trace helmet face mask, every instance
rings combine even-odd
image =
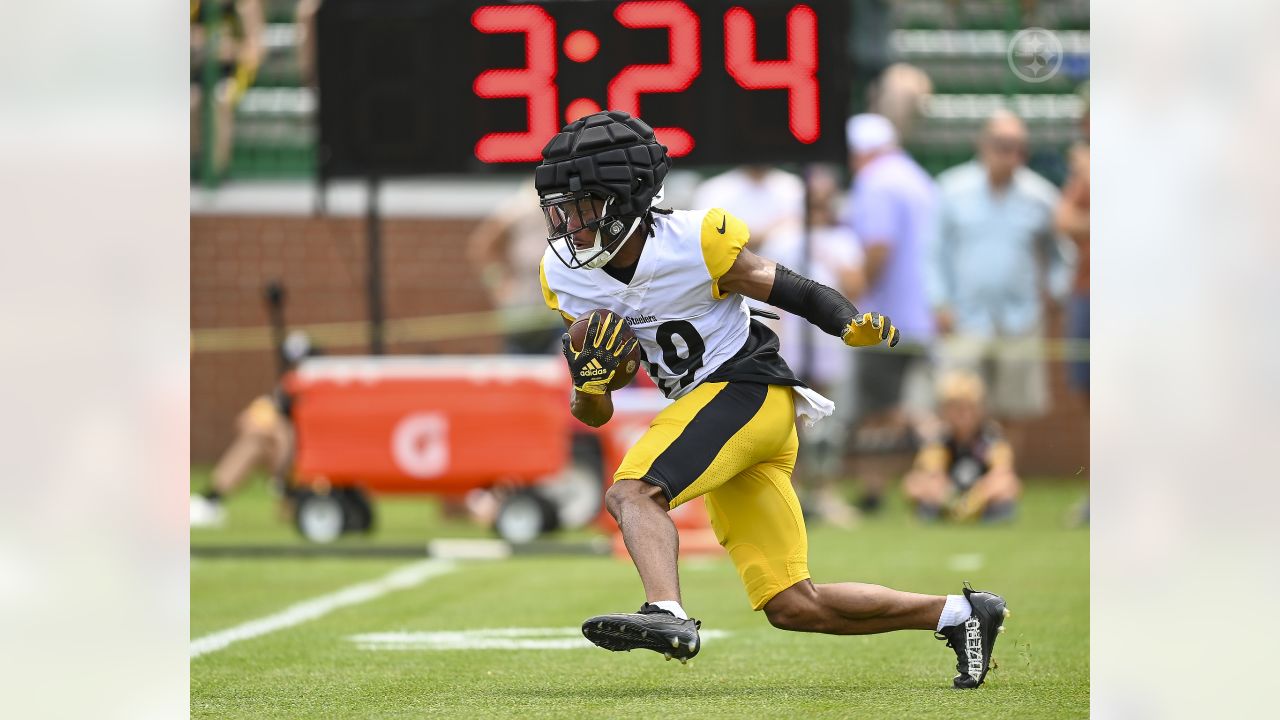
[[[592,193],[582,191],[574,193],[561,193],[544,196],[540,201],[547,227],[547,240],[559,260],[572,269],[588,268],[596,269],[605,265],[618,251],[639,225],[641,217],[626,217],[610,211],[614,204],[612,198],[601,199]],[[590,237],[591,244],[584,247],[582,242]]]
[[[569,268],[600,268],[610,261],[627,240],[632,237],[662,198],[663,182],[670,165],[666,148],[657,142],[652,127],[622,111],[602,111],[569,123],[542,149],[543,161],[535,170],[535,182],[548,231],[548,242],[559,260]]]

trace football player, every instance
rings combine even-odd
[[[568,333],[561,339],[575,387],[571,401],[573,415],[591,427],[608,422],[614,409],[607,385],[627,349],[618,343],[617,325],[626,321],[637,336],[646,370],[671,402],[626,455],[605,498],[643,583],[646,599],[638,612],[593,616],[582,625],[585,637],[608,650],[650,649],[684,661],[699,652],[699,623],[682,608],[677,566],[678,534],[666,511],[702,495],[717,537],[735,564],[753,608],[764,611],[770,623],[784,630],[860,635],[910,629],[933,630],[957,655],[956,688],[974,688],[984,682],[996,637],[1008,612],[1003,598],[965,586],[962,594],[943,596],[916,594],[865,583],[813,584],[808,573],[806,528],[790,478],[797,454],[797,415],[813,422],[831,413],[834,404],[800,382],[779,355],[777,336],[749,315],[747,297],[798,315],[852,347],[899,343],[898,330],[881,314],[858,311],[842,294],[747,251],[747,226],[721,209],[678,211],[658,208],[671,159],[648,124],[624,112],[603,110],[566,125],[544,148],[534,179],[547,224],[549,246],[539,266],[544,299],[567,323],[597,307],[612,313],[592,318],[582,347],[574,347]]]

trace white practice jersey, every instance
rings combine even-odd
[[[744,297],[720,293],[716,282],[728,270],[747,240],[746,226],[720,209],[708,211],[676,211],[669,215],[655,213],[654,235],[647,238],[630,284],[624,284],[601,269],[571,269],[564,266],[548,248],[540,265],[545,301],[570,321],[596,308],[605,308],[625,318],[640,342],[645,369],[668,398],[679,398],[710,376],[743,348],[749,336],[750,320]]]
[[[654,235],[647,238],[630,283],[624,284],[601,269],[569,269],[548,248],[539,267],[545,303],[571,321],[592,310],[603,307],[626,319],[639,341],[646,370],[667,398],[678,399],[704,381],[743,381],[796,386],[805,403],[797,403],[797,411],[815,420],[831,413],[831,403],[801,384],[778,353],[778,337],[763,324],[751,320],[744,296],[722,292],[717,283],[734,262],[749,238],[745,224],[720,208],[703,211],[675,211],[671,214],[654,213]],[[559,247],[560,254],[571,255],[567,247]]]

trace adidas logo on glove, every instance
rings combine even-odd
[[[608,374],[608,370],[600,365],[600,364],[596,359],[592,359],[581,372],[581,375],[585,377],[595,377]]]

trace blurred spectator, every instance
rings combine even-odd
[[[1082,139],[1068,150],[1068,176],[1055,218],[1058,231],[1067,236],[1074,244],[1077,256],[1075,279],[1067,308],[1066,337],[1088,344],[1089,336],[1090,297],[1089,292],[1090,192],[1088,83],[1084,83],[1079,90],[1085,101],[1085,110],[1081,120]],[[1089,401],[1089,361],[1072,359],[1067,365],[1069,383],[1087,405]],[[1075,527],[1089,524],[1090,506],[1087,498],[1071,510],[1068,522]]]
[[[842,477],[845,445],[853,402],[851,367],[855,355],[840,345],[827,342],[821,337],[804,337],[813,326],[796,316],[784,312],[781,322],[774,325],[781,340],[781,353],[791,367],[812,387],[835,401],[835,414],[814,427],[801,430],[800,439],[803,446],[794,476],[805,510],[834,525],[848,528],[856,522],[856,514],[838,490],[838,481]],[[780,227],[759,248],[758,253],[853,298],[864,291],[863,252],[853,232],[838,222],[835,205],[839,192],[838,177],[830,170],[815,168],[809,176],[808,208],[810,227],[809,247],[806,254],[803,224],[794,223]]]
[[[983,407],[984,389],[979,377],[971,373],[954,372],[946,375],[939,385],[940,422],[918,454],[914,468],[904,479],[904,490],[921,519],[932,520],[944,515],[955,520],[983,519],[984,523],[1012,518],[1020,491],[1020,482],[1014,468],[1014,455],[1010,444],[1003,439],[998,426],[986,419]]]
[[[209,488],[190,498],[190,527],[220,527],[225,521],[224,500],[239,490],[257,469],[270,473],[275,488],[282,493],[287,487],[294,451],[294,435],[287,405],[289,400],[279,387],[271,393],[255,397],[236,419],[236,436],[212,469]],[[305,333],[294,331],[286,337],[282,351],[288,367],[293,367],[304,358],[317,353]]]
[[[559,351],[559,339],[565,330],[558,324],[553,328],[545,327],[545,309],[539,276],[529,268],[538,268],[546,248],[546,229],[537,194],[531,179],[520,187],[512,197],[476,227],[468,238],[468,253],[473,265],[478,268],[495,308],[502,311],[504,323],[508,328],[505,339],[505,351],[514,354],[540,354]]]
[[[754,252],[779,228],[801,222],[804,208],[804,185],[799,177],[766,165],[746,165],[707,179],[695,191],[692,207],[702,209],[720,207],[741,219],[751,232],[747,247]]]
[[[922,111],[922,106],[926,98],[932,94],[933,88],[931,80],[922,69],[906,63],[895,63],[885,69],[873,87],[870,100],[871,111],[887,118],[895,127],[899,144],[906,144]]]
[[[297,31],[296,60],[303,85],[314,88],[318,83],[316,72],[316,48],[315,17],[322,0],[299,0],[295,10],[295,26]]]
[[[854,177],[844,218],[864,246],[867,290],[856,303],[887,314],[902,333],[902,341],[893,353],[870,352],[859,354],[857,366],[857,391],[860,445],[891,445],[906,437],[911,416],[904,408],[904,389],[909,375],[928,376],[924,350],[933,339],[934,329],[925,288],[928,241],[935,229],[938,191],[929,175],[899,146],[896,131],[888,119],[877,114],[859,114],[846,123],[851,167]],[[864,509],[874,511],[892,471],[871,460],[860,469],[865,485]]]
[[[211,157],[213,175],[220,178],[225,175],[230,163],[234,134],[234,109],[254,80],[264,54],[265,17],[260,0],[190,0],[190,113],[191,149],[196,160],[191,167],[200,167],[205,132],[204,121],[205,88],[204,84],[206,63],[213,62],[217,69],[214,87],[210,88],[214,107],[211,135],[212,140]],[[210,28],[205,16],[210,11],[215,15],[212,24],[215,46],[211,48],[207,32]]]
[[[1089,338],[1089,249],[1090,235],[1089,114],[1087,105],[1081,121],[1082,141],[1073,145],[1068,152],[1068,176],[1056,214],[1055,223],[1057,230],[1073,242],[1077,259],[1075,277],[1067,308],[1067,337],[1087,342]],[[1087,402],[1089,390],[1089,364],[1087,360],[1073,360],[1067,364],[1070,384]],[[1082,91],[1087,97],[1087,84]]]
[[[1042,358],[1042,294],[1047,293],[1060,303],[1066,295],[1071,277],[1071,248],[1055,234],[1053,222],[1059,192],[1046,180],[1024,166],[1029,135],[1021,119],[1007,110],[1000,110],[987,121],[978,140],[978,158],[939,175],[942,199],[938,238],[933,248],[929,288],[940,333],[951,335],[942,346],[944,365],[978,371],[983,375],[991,397],[990,409],[1007,427],[1012,442],[1018,445],[1019,420],[1046,413],[1049,402],[1045,364]]]

